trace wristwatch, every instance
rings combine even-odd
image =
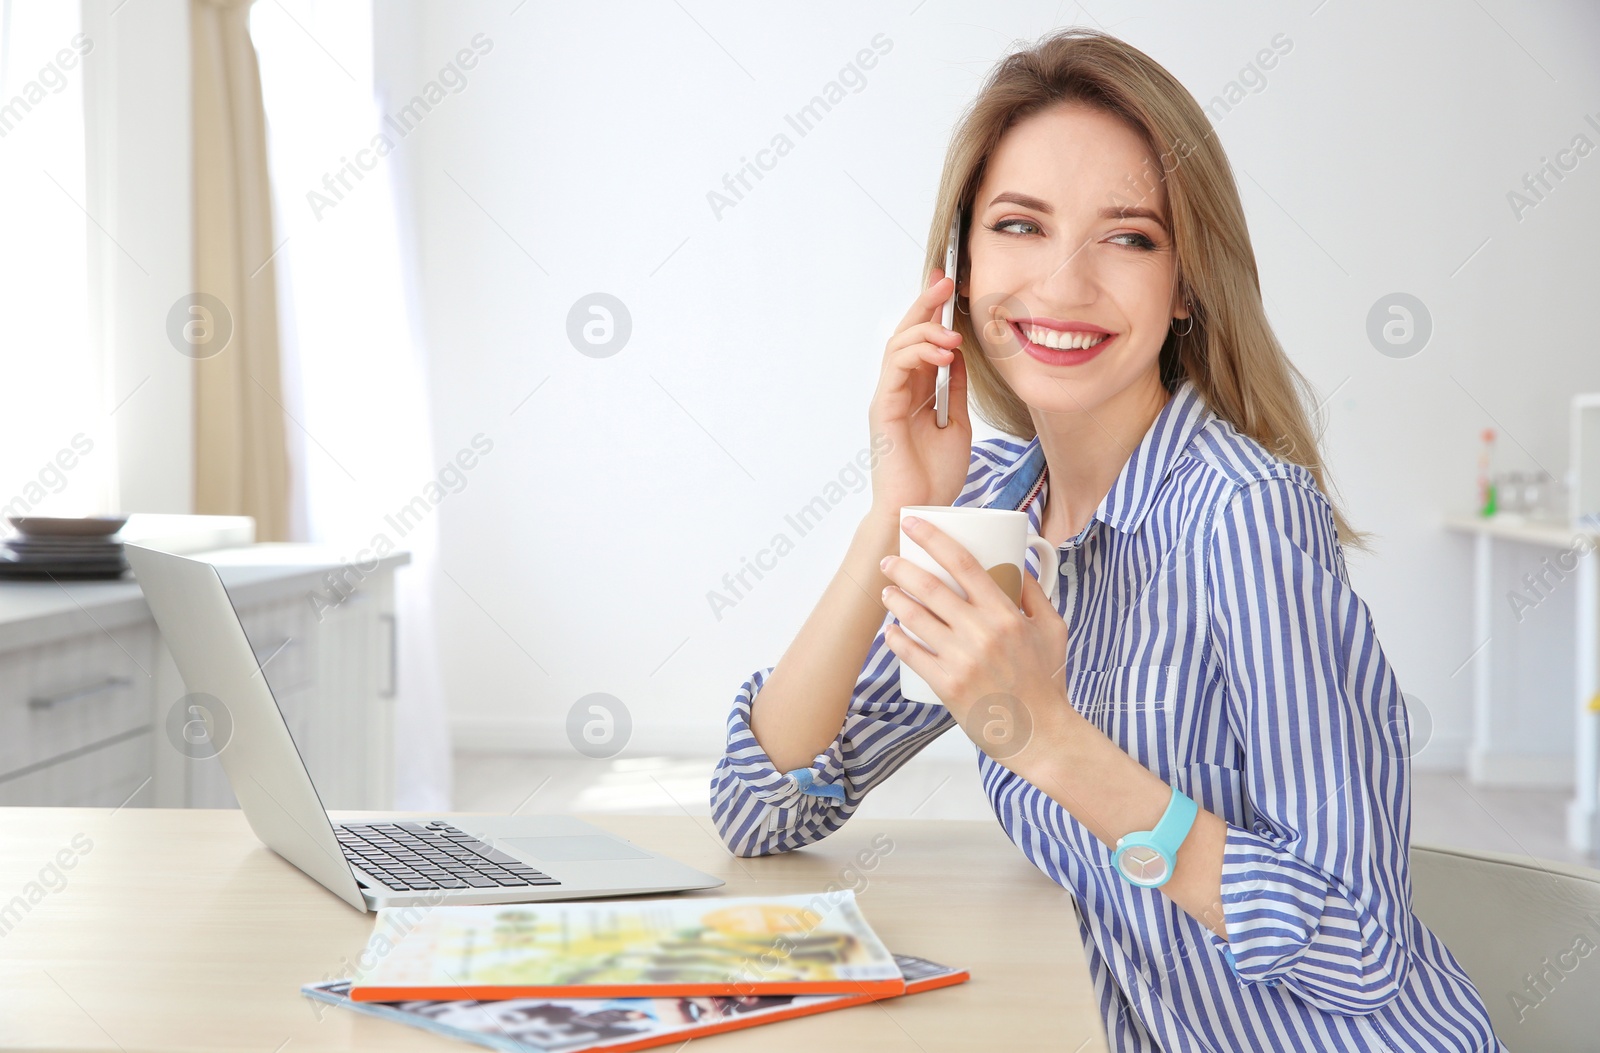
[[[1132,832],[1118,839],[1114,850],[1113,863],[1124,878],[1134,885],[1149,888],[1159,887],[1168,880],[1175,866],[1178,849],[1188,834],[1198,813],[1198,805],[1174,786],[1167,808],[1153,830]]]

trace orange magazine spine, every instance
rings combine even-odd
[[[757,1017],[738,1017],[713,1024],[646,1037],[629,1043],[587,1047],[571,1053],[629,1053],[670,1043],[689,1040],[719,1033],[748,1028],[894,998],[959,984],[970,979],[970,972],[964,969],[948,974],[907,983],[903,992],[884,996],[860,995],[841,996],[831,1001],[770,1012]]]
[[[576,1053],[628,1053],[673,1042],[686,1041],[714,1034],[758,1026],[863,1004],[882,999],[867,995],[839,996],[832,1001],[788,1008],[755,1017],[737,1017],[712,1024],[651,1036],[626,1044],[589,1047]]]
[[[348,996],[354,1001],[457,1000],[461,999],[498,1000],[517,998],[664,998],[694,996],[805,995],[864,995],[869,1000],[903,994],[907,988],[903,977],[874,981],[780,981],[744,984],[714,983],[656,985],[620,984],[572,985],[490,985],[410,986],[400,987],[367,985],[350,987]]]

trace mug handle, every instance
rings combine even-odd
[[[1026,547],[1033,550],[1038,558],[1040,569],[1039,581],[1047,597],[1054,602],[1059,574],[1059,552],[1048,540],[1037,534],[1028,534]]]

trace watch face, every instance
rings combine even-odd
[[[1151,846],[1135,845],[1127,848],[1118,854],[1117,863],[1121,871],[1129,880],[1142,885],[1153,885],[1162,881],[1167,871],[1167,860]]]

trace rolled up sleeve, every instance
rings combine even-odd
[[[1347,582],[1330,505],[1306,472],[1243,483],[1217,515],[1207,556],[1211,637],[1226,680],[1230,721],[1246,752],[1244,778],[1250,829],[1229,824],[1222,863],[1221,900],[1226,937],[1209,935],[1242,982],[1280,984],[1322,1010],[1352,1015],[1372,1013],[1394,998],[1405,982],[1410,957],[1405,942],[1411,919],[1406,855],[1409,843],[1409,735],[1402,693],[1377,641],[1369,611]]]
[[[785,851],[815,842],[843,826],[865,795],[956,722],[942,705],[907,701],[900,692],[900,661],[884,641],[884,631],[894,618],[887,614],[857,678],[841,733],[806,768],[779,773],[750,729],[751,708],[774,667],[758,670],[738,689],[729,716],[726,748],[713,773],[710,787],[712,814],[722,840],[735,855],[750,856]]]

